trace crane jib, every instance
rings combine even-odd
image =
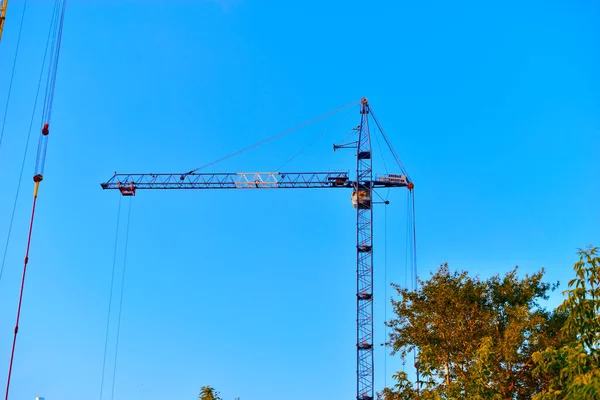
[[[102,189],[119,189],[123,195],[134,195],[136,190],[151,189],[258,189],[291,188],[354,188],[354,181],[350,180],[347,172],[296,172],[292,173],[278,172],[238,172],[234,173],[196,174],[185,173],[181,174],[116,174],[105,183],[101,183]],[[399,187],[407,186],[407,179],[405,175],[389,174],[384,176],[378,177],[374,180],[361,182],[361,186],[371,186],[372,188]]]

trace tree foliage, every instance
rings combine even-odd
[[[198,398],[201,400],[222,400],[218,391],[216,391],[213,387],[209,386],[202,386],[199,393]],[[233,400],[240,400],[240,397],[237,397]]]
[[[215,389],[210,386],[202,386],[199,393],[198,398],[201,400],[222,400],[220,396],[219,398],[219,393]]]
[[[566,297],[563,303],[559,306],[558,311],[566,316],[566,321],[561,332],[567,341],[563,346],[552,346],[542,351],[537,352],[532,356],[537,364],[534,373],[538,376],[547,379],[547,387],[540,393],[535,396],[535,400],[566,399],[595,399],[600,398],[600,259],[597,248],[589,248],[579,252],[580,259],[574,266],[576,277],[569,282],[569,289],[565,291]]]
[[[541,392],[544,388],[544,381],[532,375],[534,364],[532,356],[536,351],[561,344],[560,330],[565,318],[559,313],[549,313],[540,307],[539,301],[547,298],[547,293],[555,287],[541,281],[544,270],[519,280],[516,268],[503,276],[498,275],[484,281],[470,276],[464,271],[451,272],[445,263],[429,280],[419,282],[420,289],[413,291],[394,285],[401,299],[392,302],[395,317],[386,324],[392,329],[389,343],[392,347],[392,354],[398,353],[405,360],[418,349],[419,380],[416,384],[410,381],[406,373],[400,371],[395,377],[397,382],[394,388],[386,388],[379,397],[386,400],[458,398],[481,399],[502,399],[531,398],[531,394]]]

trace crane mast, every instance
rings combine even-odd
[[[0,0],[0,39],[1,41],[3,31],[5,18],[8,1],[9,0]]]
[[[373,204],[373,190],[380,188],[406,187],[411,191],[414,186],[405,174],[387,174],[373,178],[371,139],[369,128],[369,117],[370,111],[367,99],[362,98],[360,108],[360,123],[355,129],[357,133],[357,140],[353,142],[334,146],[334,150],[348,148],[356,149],[356,181],[350,180],[348,172],[245,172],[223,173],[197,173],[193,171],[183,173],[137,174],[115,174],[106,182],[101,184],[102,188],[108,190],[119,190],[123,196],[135,196],[138,190],[163,189],[246,189],[341,188],[352,189],[351,201],[356,210],[356,224],[357,228],[356,245],[357,302],[356,315],[357,400],[374,400],[373,315]]]
[[[373,330],[373,227],[372,223],[373,217],[372,198],[373,198],[371,146],[368,117],[369,107],[366,99],[361,100],[361,122],[358,129],[357,152],[357,178],[354,191],[357,201],[355,202],[356,210],[357,237],[356,241],[357,269],[357,387],[357,400],[373,400],[374,390]]]

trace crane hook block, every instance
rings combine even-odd
[[[41,131],[44,136],[47,136],[49,133],[49,123],[45,123],[42,129],[42,131]]]

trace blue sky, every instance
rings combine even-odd
[[[115,172],[185,172],[366,95],[416,184],[419,275],[425,277],[442,262],[487,277],[519,265],[522,273],[546,269],[548,282],[570,280],[576,249],[600,241],[599,224],[600,64],[600,7],[591,1],[397,2],[286,2],[242,0],[220,1],[86,1],[68,3],[45,176],[40,193],[11,392],[14,398],[70,399],[99,396],[119,194],[102,191],[99,185]],[[201,385],[214,385],[226,399],[354,398],[355,392],[355,295],[354,212],[347,191],[191,192],[141,192],[134,200],[122,199],[122,210],[133,200],[114,399],[194,399]],[[3,143],[0,149],[0,244],[4,247],[51,11],[51,1],[29,0]],[[385,295],[391,296],[384,279],[405,283],[406,192],[390,193],[390,207],[376,210],[375,302],[376,338],[384,341]],[[7,367],[31,201],[34,156],[29,152],[0,291],[0,358]],[[342,116],[338,116],[210,168],[207,172],[272,170],[309,144]],[[355,112],[285,167],[291,171],[353,170],[353,152],[333,153],[330,144],[345,137],[359,120]],[[0,50],[0,103],[4,109],[23,0],[11,0]],[[376,387],[380,390],[399,362],[376,352]],[[117,318],[112,314],[104,398],[110,398]],[[120,288],[124,238],[120,236],[113,312]],[[561,302],[558,292],[550,300],[549,307]]]

